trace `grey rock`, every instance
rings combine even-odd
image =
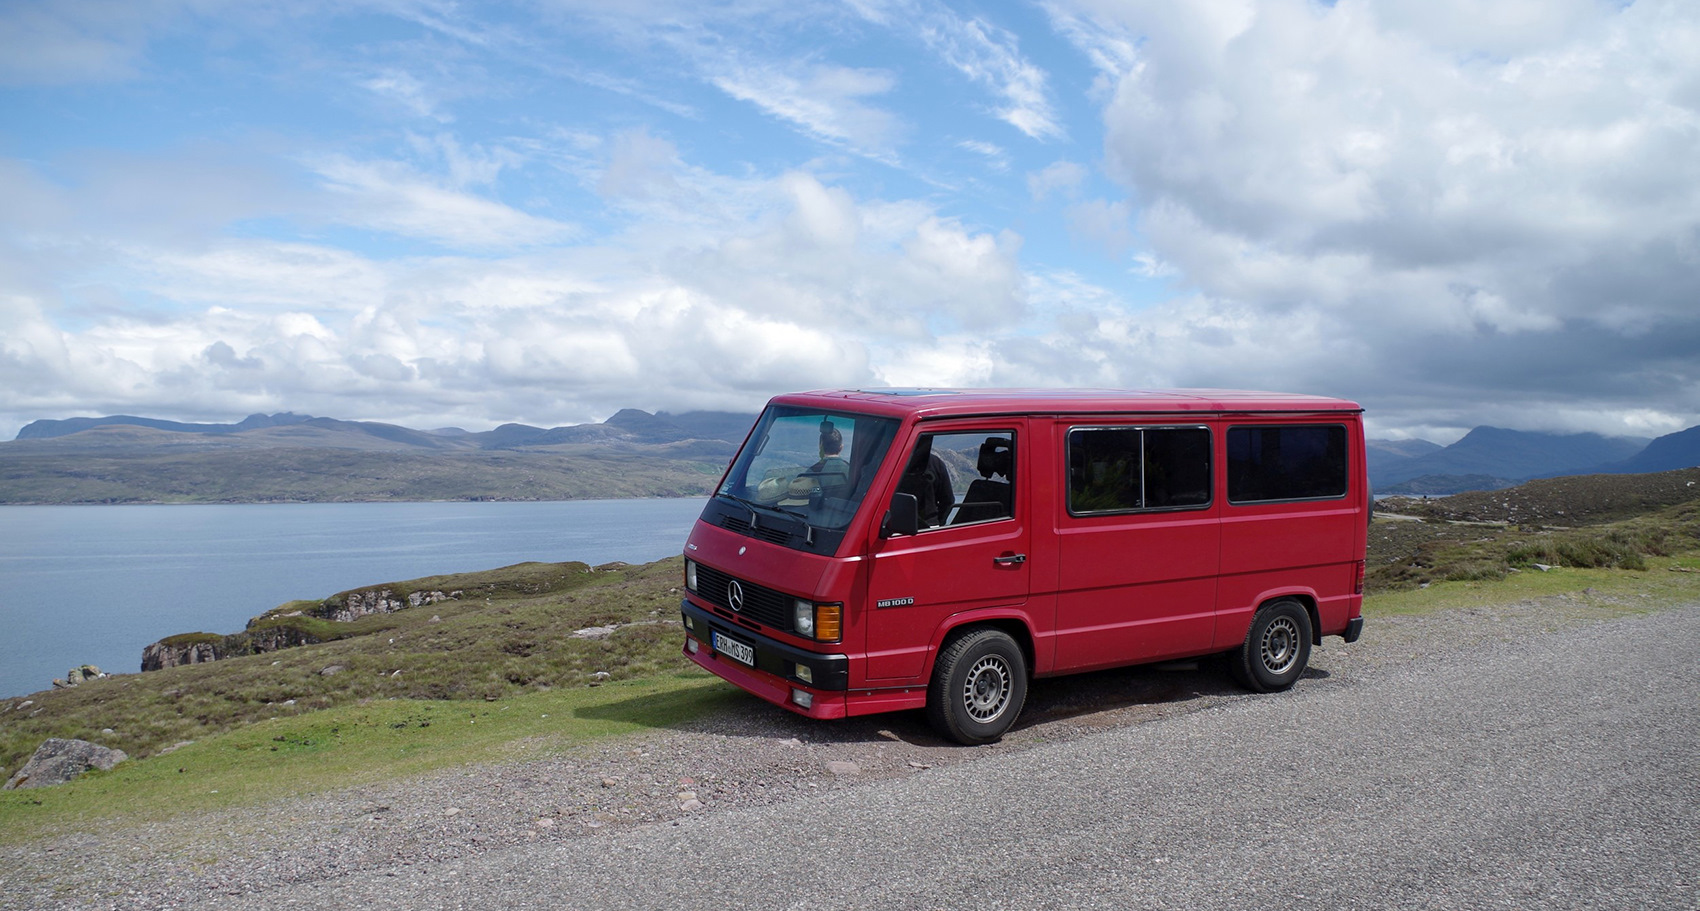
[[[5,790],[54,786],[70,781],[91,769],[109,770],[129,757],[123,751],[104,747],[87,741],[56,738],[45,740],[24,765],[3,785]]]
[[[167,645],[163,640],[144,647],[141,668],[143,672],[190,664],[208,663],[225,657],[212,641],[200,641],[179,645]]]
[[[852,761],[828,761],[826,770],[835,777],[849,777],[858,775],[862,772],[859,764]]]
[[[337,664],[332,664],[321,669],[318,673],[322,676],[331,676],[346,670],[345,666]]]

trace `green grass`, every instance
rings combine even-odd
[[[1601,605],[1634,612],[1700,600],[1700,551],[1646,559],[1643,570],[1635,571],[1605,567],[1583,568],[1556,566],[1548,571],[1522,570],[1497,579],[1456,580],[1435,583],[1426,588],[1411,588],[1377,593],[1366,597],[1363,610],[1366,616],[1416,614],[1475,607],[1568,595],[1582,595]]]
[[[0,792],[0,842],[18,842],[54,832],[74,831],[79,824],[121,815],[127,823],[143,823],[183,813],[257,804],[290,796],[390,780],[483,761],[541,755],[568,746],[672,724],[715,711],[743,696],[732,688],[696,669],[597,687],[524,694],[496,701],[383,700],[255,721],[163,755],[120,765],[109,773],[91,772],[62,787]]]
[[[371,587],[399,592],[459,590],[464,597],[347,622],[311,621],[328,629],[320,644],[138,674],[127,674],[0,702],[0,778],[12,774],[45,738],[86,738],[142,759],[181,741],[198,740],[258,722],[354,704],[394,699],[484,702],[538,692],[668,675],[693,667],[681,654],[678,617],[680,557],[641,566],[618,566],[595,570],[581,563],[526,564],[485,572],[433,578]],[[618,624],[616,631],[604,638],[576,638],[576,630]]]
[[[1396,591],[1441,582],[1502,580],[1515,571],[1532,571],[1537,564],[1578,569],[1601,568],[1645,571],[1651,560],[1700,548],[1700,503],[1688,502],[1634,518],[1601,525],[1576,528],[1472,527],[1470,540],[1436,535],[1394,561],[1371,567],[1366,580],[1370,592]],[[1408,527],[1391,529],[1396,533],[1412,530]]]

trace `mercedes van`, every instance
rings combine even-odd
[[[1359,638],[1369,504],[1360,406],[1350,401],[1315,396],[1237,391],[875,389],[784,394],[770,401],[721,480],[685,544],[684,651],[699,666],[776,705],[820,720],[923,707],[940,735],[967,744],[995,741],[1017,720],[1031,679],[1136,664],[1221,654],[1241,685],[1264,692],[1290,688],[1305,672],[1311,647],[1326,635]]]

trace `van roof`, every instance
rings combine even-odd
[[[996,389],[928,388],[878,388],[850,390],[822,390],[775,396],[774,403],[831,407],[897,416],[917,415],[923,418],[999,414],[1073,414],[1222,412],[1233,413],[1269,413],[1362,412],[1361,406],[1349,400],[1312,395],[1241,390],[1203,389],[1157,389],[1145,390],[1028,388]]]

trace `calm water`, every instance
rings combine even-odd
[[[137,672],[143,646],[169,635],[193,631],[238,632],[251,617],[293,598],[322,598],[346,589],[437,574],[488,569],[525,561],[647,562],[678,554],[703,501],[698,499],[507,503],[424,503],[168,506],[0,506],[0,698],[46,689],[72,666],[89,663],[111,672]]]

